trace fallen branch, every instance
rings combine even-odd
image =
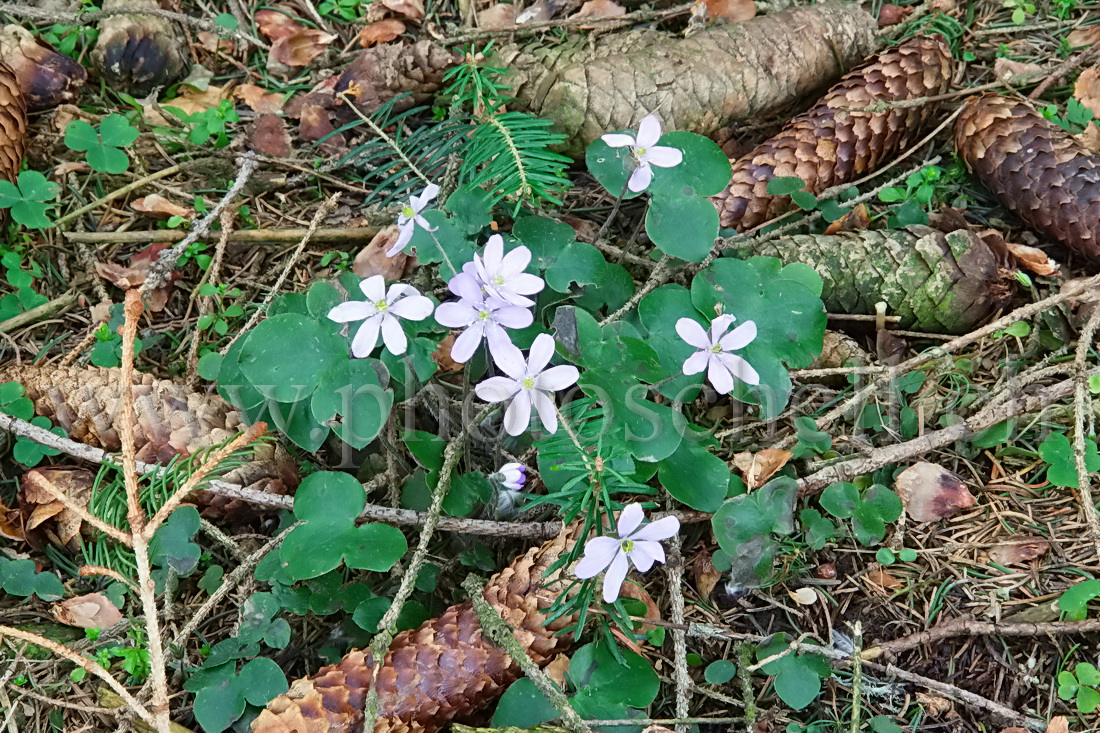
[[[140,230],[121,232],[64,232],[63,236],[70,242],[89,244],[145,244],[157,242],[178,243],[191,233],[177,230]],[[262,229],[233,231],[228,235],[227,242],[246,244],[297,244],[304,238],[308,230],[304,228]],[[376,226],[339,228],[318,228],[311,238],[312,242],[344,244],[369,243],[382,227]],[[198,236],[199,240],[214,241],[222,233],[208,231]]]
[[[945,639],[963,636],[1008,636],[1012,637],[1047,636],[1094,633],[1100,631],[1100,619],[1031,623],[1008,623],[979,621],[971,617],[961,617],[942,623],[932,628],[867,648],[862,655],[864,660],[872,660],[883,656],[892,657],[902,652],[927,644],[932,644]]]

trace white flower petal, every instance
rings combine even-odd
[[[327,317],[334,322],[343,323],[354,321],[362,320],[376,314],[376,309],[372,304],[361,301],[347,301],[336,306],[329,312]]]
[[[539,334],[533,341],[528,354],[528,373],[534,375],[538,375],[544,370],[551,360],[555,352],[555,345],[554,338],[548,334]]]
[[[526,376],[526,365],[521,350],[508,340],[506,334],[504,340],[497,342],[490,340],[489,345],[492,358],[498,368],[514,380],[520,381]]]
[[[585,544],[583,556],[574,569],[574,575],[581,579],[592,578],[608,567],[620,550],[620,541],[612,537],[594,537]]]
[[[381,330],[382,336],[386,349],[395,355],[401,355],[405,353],[407,348],[407,337],[402,327],[397,319],[391,315],[387,314],[381,318]]]
[[[376,316],[366,319],[357,331],[352,341],[352,354],[357,358],[364,358],[369,356],[376,346],[381,323],[381,316]]]
[[[467,301],[446,302],[438,306],[435,312],[436,321],[441,325],[452,328],[458,328],[465,327],[477,321],[478,313]]]
[[[711,323],[709,334],[710,344],[712,346],[718,343],[721,337],[729,328],[736,319],[733,315],[725,314],[715,318]]]
[[[643,191],[648,187],[652,180],[652,171],[648,163],[640,162],[639,163],[629,178],[627,186],[629,190],[636,193]]]
[[[601,136],[601,138],[609,147],[633,147],[635,144],[635,139],[632,135],[617,133],[609,133]]]
[[[483,295],[480,282],[473,276],[464,271],[455,275],[448,283],[448,287],[450,291],[463,300],[468,301],[470,304],[479,303],[483,300]]]
[[[509,435],[516,436],[520,435],[527,430],[530,422],[532,407],[530,396],[527,390],[519,390],[505,412],[504,421],[505,430]]]
[[[657,542],[642,541],[638,543],[636,540],[632,551],[628,553],[628,557],[637,569],[641,572],[646,572],[650,570],[655,562],[665,562],[665,556],[663,547]]]
[[[625,507],[621,512],[617,522],[617,529],[619,537],[625,539],[629,537],[638,527],[644,519],[644,511],[639,503],[631,503]]]
[[[365,279],[360,282],[360,289],[371,303],[385,299],[386,295],[385,281],[383,275],[375,275]]]
[[[390,304],[389,311],[393,315],[404,319],[416,321],[423,320],[432,314],[435,306],[431,299],[417,294],[403,297],[396,302]]]
[[[710,351],[697,351],[686,359],[683,365],[682,370],[685,375],[692,375],[700,373],[706,369],[711,355]]]
[[[458,335],[452,345],[450,357],[457,363],[466,363],[471,359],[477,348],[481,343],[484,332],[483,324],[475,323]]]
[[[728,351],[740,349],[752,342],[757,337],[757,329],[756,324],[752,321],[746,321],[721,338],[718,342],[724,350]]]
[[[414,287],[405,283],[393,282],[385,292],[385,299],[390,306],[401,298],[413,295],[419,295],[419,291]]]
[[[579,378],[579,370],[573,365],[560,365],[544,370],[536,379],[536,388],[544,391],[555,392],[565,389],[576,383]]]
[[[496,322],[507,328],[525,328],[533,323],[533,315],[530,310],[521,307],[509,305],[505,305],[494,310],[493,317]]]
[[[618,597],[623,583],[629,568],[629,562],[625,553],[621,552],[615,556],[610,564],[604,579],[603,596],[605,603],[614,603]]]
[[[498,234],[494,234],[488,238],[482,256],[482,261],[485,268],[488,272],[494,274],[499,273],[504,259],[503,242],[502,236]]]
[[[718,358],[711,358],[708,363],[707,377],[716,391],[720,394],[728,394],[734,388],[734,382],[731,374],[724,364]]]
[[[691,318],[683,317],[676,322],[675,327],[677,334],[686,342],[690,345],[703,350],[709,349],[712,345],[707,333],[701,325]]]
[[[416,224],[418,225],[426,231],[431,232],[435,232],[439,227],[432,226],[428,220],[421,215],[417,215],[414,219]]]
[[[510,281],[524,272],[530,262],[532,256],[530,251],[526,246],[520,245],[503,256],[499,268],[500,274],[505,277]]]
[[[552,434],[557,432],[558,422],[555,404],[553,399],[546,393],[537,389],[529,391],[535,408],[546,431]]]
[[[756,386],[760,384],[760,377],[757,371],[743,358],[737,355],[731,354],[720,354],[719,358],[723,365],[731,374],[747,384]]]
[[[428,185],[419,196],[415,195],[410,197],[410,204],[414,211],[418,213],[424,209],[438,194],[440,189],[438,185],[433,183]]]
[[[414,223],[411,219],[404,222],[399,220],[398,224],[399,232],[399,236],[393,245],[385,253],[387,257],[392,257],[404,250],[413,235]]]
[[[479,398],[486,402],[495,403],[502,402],[510,398],[520,389],[514,380],[503,377],[491,377],[479,383],[475,388],[475,392]]]
[[[545,288],[545,283],[543,279],[536,275],[528,273],[520,273],[510,280],[507,284],[509,290],[513,293],[527,295],[540,292]]]
[[[652,113],[644,117],[639,124],[636,147],[649,149],[659,141],[662,131],[660,122],[656,114]]]
[[[634,541],[652,541],[668,539],[676,534],[680,528],[680,523],[677,517],[673,516],[667,516],[641,527],[628,538]]]
[[[683,152],[677,148],[666,146],[654,146],[647,148],[644,156],[644,160],[652,165],[664,168],[675,167],[681,163],[683,159]]]

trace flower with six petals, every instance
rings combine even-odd
[[[497,234],[489,237],[482,255],[474,255],[473,265],[477,277],[487,294],[498,298],[512,305],[527,307],[534,306],[536,302],[524,296],[535,294],[543,290],[545,284],[541,277],[524,272],[531,259],[531,251],[525,246],[520,245],[505,255],[502,236]]]
[[[407,284],[395,283],[386,290],[383,275],[375,275],[361,281],[360,288],[366,297],[366,301],[347,301],[336,306],[327,314],[330,320],[341,323],[363,320],[353,338],[351,346],[353,357],[365,358],[374,350],[380,333],[387,350],[396,355],[404,354],[407,348],[407,337],[398,319],[420,321],[430,316],[435,306],[430,299],[421,295],[417,289]]]
[[[583,556],[576,566],[574,572],[577,577],[583,579],[593,578],[606,568],[603,587],[603,598],[606,603],[614,603],[618,597],[631,563],[641,572],[647,572],[655,562],[665,562],[665,553],[660,541],[674,536],[679,530],[679,520],[673,516],[668,516],[643,526],[644,513],[640,504],[632,503],[624,508],[618,517],[617,526],[618,537],[603,536],[591,538],[585,545]]]
[[[662,133],[660,122],[655,114],[648,114],[640,123],[636,137],[628,134],[618,133],[604,134],[601,138],[609,147],[629,147],[635,163],[635,167],[627,183],[628,189],[633,192],[643,192],[652,181],[652,166],[665,168],[677,166],[682,162],[683,154],[681,150],[673,147],[657,145]]]
[[[532,408],[537,412],[544,427],[551,433],[556,432],[558,424],[553,394],[574,384],[579,379],[579,370],[573,365],[563,365],[546,368],[554,354],[554,338],[547,334],[540,334],[533,342],[526,361],[519,349],[510,343],[493,351],[493,356],[497,365],[507,376],[492,377],[481,382],[475,389],[477,396],[487,402],[496,403],[512,399],[504,415],[504,426],[509,435],[517,436],[525,431],[530,421]]]
[[[386,257],[393,257],[406,247],[413,235],[415,226],[419,225],[426,231],[431,232],[437,230],[420,214],[438,194],[440,188],[435,184],[428,184],[421,194],[411,196],[408,203],[401,209],[397,223],[399,234],[398,238],[386,253]]]
[[[495,361],[499,350],[505,347],[514,348],[504,328],[525,328],[533,323],[533,315],[528,309],[510,304],[505,301],[485,293],[476,278],[465,271],[454,276],[448,284],[449,288],[460,300],[441,304],[437,309],[435,317],[439,324],[452,328],[465,328],[452,345],[450,358],[458,363],[465,363],[472,357],[483,337],[487,342]]]
[[[680,318],[676,324],[676,331],[685,342],[699,350],[685,360],[682,370],[685,375],[693,375],[706,370],[708,380],[719,393],[728,394],[734,387],[736,378],[750,385],[759,385],[760,377],[754,368],[743,358],[729,352],[745,347],[757,337],[757,327],[753,321],[746,321],[729,332],[730,327],[736,319],[730,315],[722,315],[712,321],[709,335],[700,324],[690,318]]]

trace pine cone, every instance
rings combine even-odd
[[[379,715],[374,733],[434,733],[452,720],[467,719],[496,700],[522,674],[512,657],[484,638],[470,601],[448,608],[440,617],[397,635],[390,647],[379,674]],[[324,667],[313,676],[295,681],[288,693],[272,700],[251,725],[253,733],[350,733],[361,728],[366,697],[372,674],[372,658],[368,650],[353,650],[337,664]],[[576,525],[523,555],[491,579],[484,589],[484,596],[516,630],[516,635],[534,661],[542,666],[567,647],[569,635],[553,635],[573,622],[572,618],[559,618],[547,626],[535,592],[552,584],[564,574],[562,568],[544,578],[543,573],[575,543],[581,526]]]
[[[226,442],[244,429],[239,411],[217,395],[200,393],[167,380],[154,379],[148,374],[134,372],[135,442],[138,460],[150,463],[166,463],[176,456],[189,456],[203,449]],[[17,381],[25,387],[27,397],[34,402],[36,413],[48,417],[67,432],[72,439],[110,451],[120,451],[121,444],[116,420],[121,418],[117,369],[20,365],[11,364],[0,369],[0,382]],[[286,494],[298,484],[297,470],[287,453],[278,444],[264,443],[258,445],[249,461],[221,477],[225,481],[276,494]],[[255,512],[255,508],[239,500],[200,491],[194,498],[204,507],[204,515],[213,518]]]
[[[955,125],[955,144],[957,152],[982,183],[1009,209],[1037,231],[1089,257],[1100,258],[1100,157],[1094,155],[1060,127],[1046,120],[1028,102],[994,94],[987,94],[969,99]]]
[[[20,170],[26,147],[27,109],[26,101],[14,71],[4,62],[0,60],[0,179],[14,182]]]
[[[166,86],[179,76],[186,63],[183,51],[186,47],[180,39],[173,23],[162,17],[142,13],[141,10],[159,10],[159,5],[153,0],[105,0],[103,10],[130,10],[134,12],[110,16],[100,22],[97,43],[91,53],[91,59],[106,82],[114,88],[124,91],[136,97],[146,96],[158,87]]]
[[[943,94],[949,87],[954,66],[949,47],[940,37],[917,37],[881,53],[867,65],[849,73],[810,110],[792,120],[782,131],[734,163],[731,184],[713,200],[719,211],[721,226],[746,231],[794,207],[789,196],[768,195],[767,183],[775,177],[798,177],[806,183],[806,191],[816,194],[875,169],[917,138],[925,122],[936,112],[936,103],[877,111],[866,110],[870,105]]]

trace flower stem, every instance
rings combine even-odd
[[[451,271],[453,276],[457,276],[458,272],[445,251],[442,245],[436,237],[433,231],[425,230],[436,245],[445,263]]]
[[[619,195],[615,201],[612,210],[598,232],[595,238],[596,242],[602,241],[611,223],[616,217],[621,205],[628,190],[629,180],[629,176]]]

